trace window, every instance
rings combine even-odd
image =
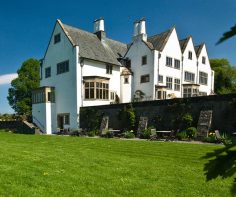
[[[180,91],[180,79],[174,79],[174,90],[176,91]]]
[[[112,74],[112,72],[113,66],[109,64],[107,64],[106,67],[106,74]]]
[[[158,75],[158,81],[159,83],[163,83],[163,75]]]
[[[147,63],[147,56],[142,56],[142,65],[146,65]]]
[[[167,89],[172,89],[172,80],[174,80],[170,77],[166,77],[166,85]]]
[[[179,69],[180,69],[180,60],[176,59],[174,61],[174,68]]]
[[[204,72],[201,72],[200,70],[199,75],[199,83],[205,85],[207,85],[208,79],[208,74]]]
[[[140,81],[140,83],[145,83],[150,81],[150,79],[149,75],[142,75]]]
[[[172,67],[172,58],[168,57],[166,57],[166,66]]]
[[[183,90],[183,96],[184,98],[191,97],[191,89],[192,91],[191,87],[185,87]]]
[[[192,52],[190,50],[188,53],[188,59],[192,60]]]
[[[50,102],[54,103],[55,101],[55,93],[53,92],[48,92],[47,99],[48,102]]]
[[[128,84],[129,82],[129,78],[130,77],[126,76],[124,78],[124,84]]]
[[[61,41],[60,33],[55,35],[54,36],[54,44],[55,44]]]
[[[70,123],[69,119],[70,120],[69,114],[65,114],[64,117],[64,123],[65,125],[69,125]]]
[[[104,82],[106,81],[94,80],[90,80],[92,81],[86,81],[84,86],[85,88],[85,99],[93,99],[108,100],[109,94],[109,86],[108,81]]]
[[[45,67],[45,78],[47,78],[51,77],[51,67],[47,67],[46,69]]]
[[[112,91],[110,93],[110,100],[113,100],[114,102],[115,98],[116,93]]]
[[[157,99],[166,99],[166,91],[162,90],[158,90],[157,93]]]
[[[194,97],[199,95],[199,86],[197,85],[190,85],[184,84],[187,86],[183,87],[183,97],[185,98],[190,97]]]
[[[95,97],[95,93],[94,88],[95,90],[94,83],[95,82],[85,82],[85,99],[94,99]]]
[[[205,64],[206,63],[206,59],[204,55],[202,58],[202,64]]]
[[[57,74],[61,74],[67,72],[69,72],[69,60],[62,62],[57,64]]]
[[[185,71],[185,81],[192,82],[194,82],[195,76],[195,75],[196,74]]]
[[[199,89],[195,88],[193,88],[192,91],[192,97],[198,96],[199,94]]]

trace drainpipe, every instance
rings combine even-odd
[[[158,60],[157,73],[157,87],[159,84],[159,61],[160,63],[161,54],[162,53],[158,52]],[[155,98],[156,100],[156,95],[157,93],[155,88],[155,90]]]
[[[183,97],[183,64],[184,56],[182,56],[181,59],[181,79],[179,80],[181,80],[180,84],[182,84],[180,86],[181,98]]]
[[[84,64],[84,59],[82,58],[80,58],[80,62],[81,72],[81,107],[83,107],[83,71],[82,73]]]
[[[196,80],[196,84],[198,84],[198,80],[199,70],[198,71],[199,67],[198,69],[199,63],[197,60],[197,71]]]

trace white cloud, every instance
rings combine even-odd
[[[10,84],[12,80],[18,77],[18,74],[16,73],[12,73],[10,74],[0,75],[0,85],[9,84]]]

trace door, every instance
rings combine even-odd
[[[58,119],[57,117],[58,123],[58,128],[61,130],[63,130],[64,122],[64,116],[62,115],[58,115]]]

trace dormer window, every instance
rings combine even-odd
[[[147,63],[147,56],[142,56],[142,65],[146,65]]]
[[[188,53],[188,59],[192,60],[192,52],[190,50]]]
[[[54,44],[55,44],[61,41],[60,33],[55,35],[54,36]]]
[[[205,64],[206,63],[206,59],[203,55],[202,60],[202,64]]]

